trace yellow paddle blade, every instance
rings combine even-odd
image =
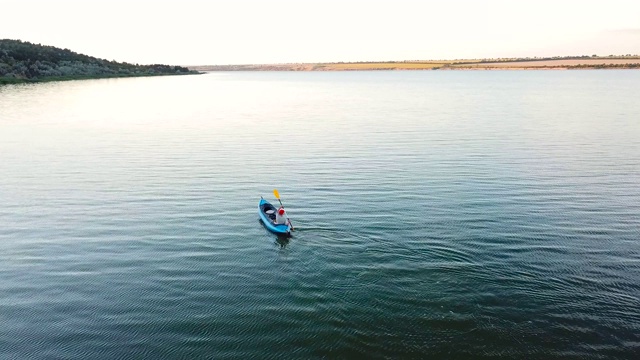
[[[279,199],[280,198],[279,193],[277,190],[278,189],[274,189],[273,191],[274,195],[276,198],[277,199]]]

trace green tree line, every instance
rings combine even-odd
[[[30,82],[71,79],[115,77],[166,75],[194,74],[199,72],[191,71],[185,67],[158,64],[150,65],[138,65],[105,60],[74,52],[68,49],[62,49],[51,46],[46,46],[18,40],[0,39],[0,84],[7,83]]]

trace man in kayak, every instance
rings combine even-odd
[[[285,214],[285,211],[283,207],[281,207],[277,210],[276,214],[276,218],[274,222],[276,225],[285,224],[287,223],[287,218]]]

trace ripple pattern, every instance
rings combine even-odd
[[[0,358],[18,359],[299,358],[634,358],[640,351],[640,132],[639,71],[511,72],[214,73],[195,77],[166,77],[77,81],[0,87]],[[278,239],[257,222],[258,197],[270,198],[277,187],[297,229],[292,239]]]

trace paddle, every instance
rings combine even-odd
[[[280,197],[279,193],[277,189],[274,189],[273,191],[274,195],[279,202],[282,208],[284,209],[284,207],[280,199]],[[288,213],[287,215],[287,219],[291,228],[291,229],[293,232],[294,228],[289,217],[288,218]]]

